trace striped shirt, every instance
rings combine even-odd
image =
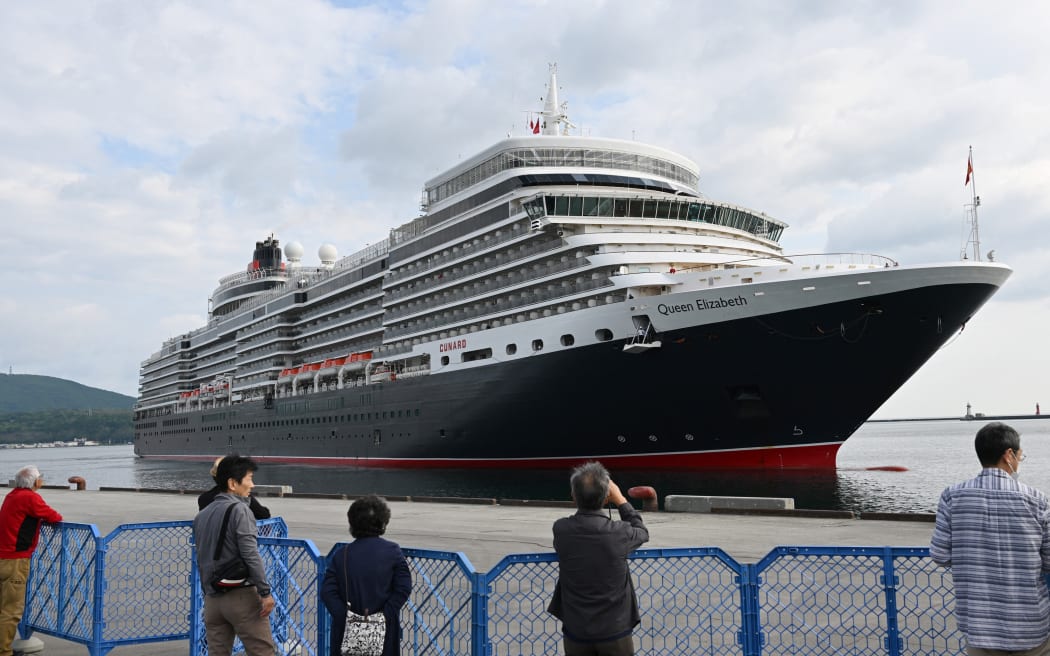
[[[1050,600],[1044,576],[1050,569],[1050,501],[1042,492],[1014,480],[1004,471],[997,468],[984,468],[976,478],[949,487],[941,494],[930,550],[932,560],[940,566],[950,567],[954,583],[956,621],[970,646],[998,650],[1025,650],[1040,645],[1050,636]]]

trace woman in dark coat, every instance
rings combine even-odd
[[[325,605],[332,617],[330,640],[330,656],[339,656],[345,626],[347,601],[355,613],[362,614],[381,611],[386,619],[386,632],[383,656],[400,656],[400,633],[399,614],[411,591],[412,582],[409,567],[399,545],[383,538],[390,516],[389,508],[383,499],[372,494],[354,501],[347,514],[353,542],[337,547],[330,556],[323,581],[321,595]]]

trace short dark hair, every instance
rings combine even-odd
[[[600,510],[604,504],[609,492],[610,475],[604,466],[598,462],[588,462],[575,468],[571,476],[570,481],[573,497],[579,510]]]
[[[975,439],[975,449],[981,465],[985,467],[991,467],[996,465],[1007,450],[1020,450],[1020,435],[1015,429],[1001,422],[992,422],[981,428],[977,433]]]
[[[223,458],[218,464],[216,470],[215,479],[217,483],[224,491],[228,489],[228,480],[233,479],[239,484],[248,473],[257,471],[258,466],[251,458],[235,454],[231,454]]]
[[[374,494],[370,494],[354,501],[349,508],[347,515],[351,534],[354,538],[371,537],[377,537],[384,534],[391,517],[391,512],[385,500]]]

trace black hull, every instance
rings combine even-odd
[[[459,371],[275,400],[268,409],[261,401],[154,418],[152,427],[136,430],[135,451],[141,457],[202,459],[234,451],[262,460],[339,465],[393,467],[559,467],[594,458],[620,466],[656,468],[749,467],[834,467],[837,448],[973,315],[998,288],[993,284],[968,283],[932,286],[873,297],[659,333],[662,346],[637,355],[623,352],[624,340],[568,349]]]

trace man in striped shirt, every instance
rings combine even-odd
[[[955,615],[959,628],[966,637],[969,656],[1009,654],[1017,656],[1050,656],[1050,598],[1044,576],[1050,569],[1050,501],[1044,493],[1016,481],[1018,468],[1024,457],[1017,430],[996,421],[985,426],[976,435],[975,448],[983,469],[976,478],[949,487],[941,494],[931,544],[931,557],[938,565],[951,568],[955,591]]]

